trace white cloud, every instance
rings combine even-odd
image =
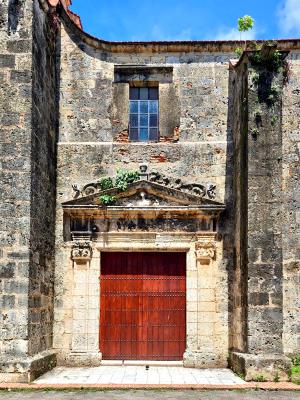
[[[284,0],[279,10],[279,25],[281,30],[283,34],[291,34],[300,35],[300,0]]]
[[[220,31],[214,36],[213,40],[252,40],[256,38],[256,33],[255,28],[247,32],[244,32],[240,33],[237,28],[225,28],[225,29],[218,30]]]

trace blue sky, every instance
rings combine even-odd
[[[255,28],[247,34],[247,39],[271,39],[300,37],[300,0],[163,0],[73,0],[72,10],[81,16],[84,30],[94,36],[108,40],[117,41],[186,40],[221,40],[240,39],[236,27],[236,22],[239,17],[247,14],[252,16],[255,20]]]

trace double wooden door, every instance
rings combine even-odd
[[[100,324],[100,349],[102,353],[103,359],[134,360],[182,360],[186,345],[186,253],[162,253],[138,252],[128,253],[124,252],[112,253],[101,253]]]

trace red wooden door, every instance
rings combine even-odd
[[[101,295],[100,326],[100,349],[104,359],[135,360],[182,360],[186,345],[186,282],[185,253],[127,253],[123,252],[111,253],[101,253],[101,286],[100,291]]]

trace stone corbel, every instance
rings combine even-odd
[[[206,264],[210,263],[214,258],[215,260],[216,250],[216,246],[214,241],[212,240],[209,241],[200,239],[196,242],[195,247],[196,259],[200,261],[204,261],[205,265]]]
[[[72,260],[78,263],[85,263],[89,262],[92,258],[92,249],[91,242],[76,242],[75,244],[74,242],[71,252],[71,256]]]

